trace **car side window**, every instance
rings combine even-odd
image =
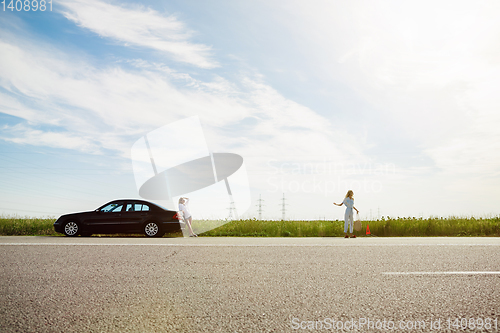
[[[103,212],[121,212],[123,207],[123,203],[112,203],[104,207],[99,211]]]
[[[132,204],[127,204],[126,208],[126,212],[132,212],[137,210],[138,209],[134,209],[134,205]],[[135,206],[137,206],[136,204]]]
[[[142,204],[136,203],[135,206],[135,211],[150,211],[149,206],[148,206],[144,204]]]

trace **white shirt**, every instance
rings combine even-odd
[[[346,207],[346,211],[349,210],[351,210],[352,211],[354,203],[354,200],[348,197],[347,197],[343,200],[343,204],[344,203]]]
[[[187,206],[189,202],[189,199],[186,199],[185,202],[185,204],[181,203],[179,203],[179,212],[180,210],[183,214],[185,219],[187,219],[192,216],[191,215],[189,211]]]

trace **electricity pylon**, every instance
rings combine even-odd
[[[282,203],[282,207],[281,212],[282,210],[282,218],[281,220],[285,221],[285,217],[286,207],[284,207],[288,204],[285,203],[286,198],[285,200],[285,194],[283,193]]]
[[[257,207],[258,207],[259,218],[257,219],[262,220],[262,208],[263,204],[262,203],[264,200],[261,199],[261,195],[259,195],[258,203]]]

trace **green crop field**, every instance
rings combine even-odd
[[[358,236],[366,236],[366,230],[369,225],[370,236],[387,237],[408,236],[500,236],[500,216],[488,218],[478,218],[470,217],[466,218],[456,217],[439,218],[433,217],[424,219],[420,218],[386,218],[370,221],[362,221],[363,229],[354,233]],[[246,220],[235,220],[200,235],[216,237],[227,236],[240,237],[343,237],[343,221],[276,221],[248,219]],[[61,235],[54,232],[53,225],[55,219],[7,217],[0,217],[0,235]],[[196,225],[210,224],[212,221],[194,221]],[[181,237],[181,233],[165,235],[168,237]]]
[[[0,235],[6,236],[7,235],[58,235],[54,230],[53,225],[56,219],[50,218],[27,218],[14,217],[2,216],[0,219]]]
[[[425,219],[409,218],[383,218],[379,220],[367,221],[362,221],[363,230],[353,233],[359,236],[366,236],[367,226],[371,236],[387,237],[394,236],[402,237],[407,236],[500,236],[500,217],[488,218],[469,218],[449,217],[447,218],[429,218]],[[229,223],[202,234],[208,236],[249,236],[272,237],[338,237],[344,235],[343,229],[344,221],[274,221],[246,220],[238,220]]]

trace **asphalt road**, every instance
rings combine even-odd
[[[500,324],[500,239],[494,238],[206,238],[190,239],[28,237],[0,237],[0,332],[294,332],[298,331],[449,332],[462,330],[484,332],[498,331]]]

